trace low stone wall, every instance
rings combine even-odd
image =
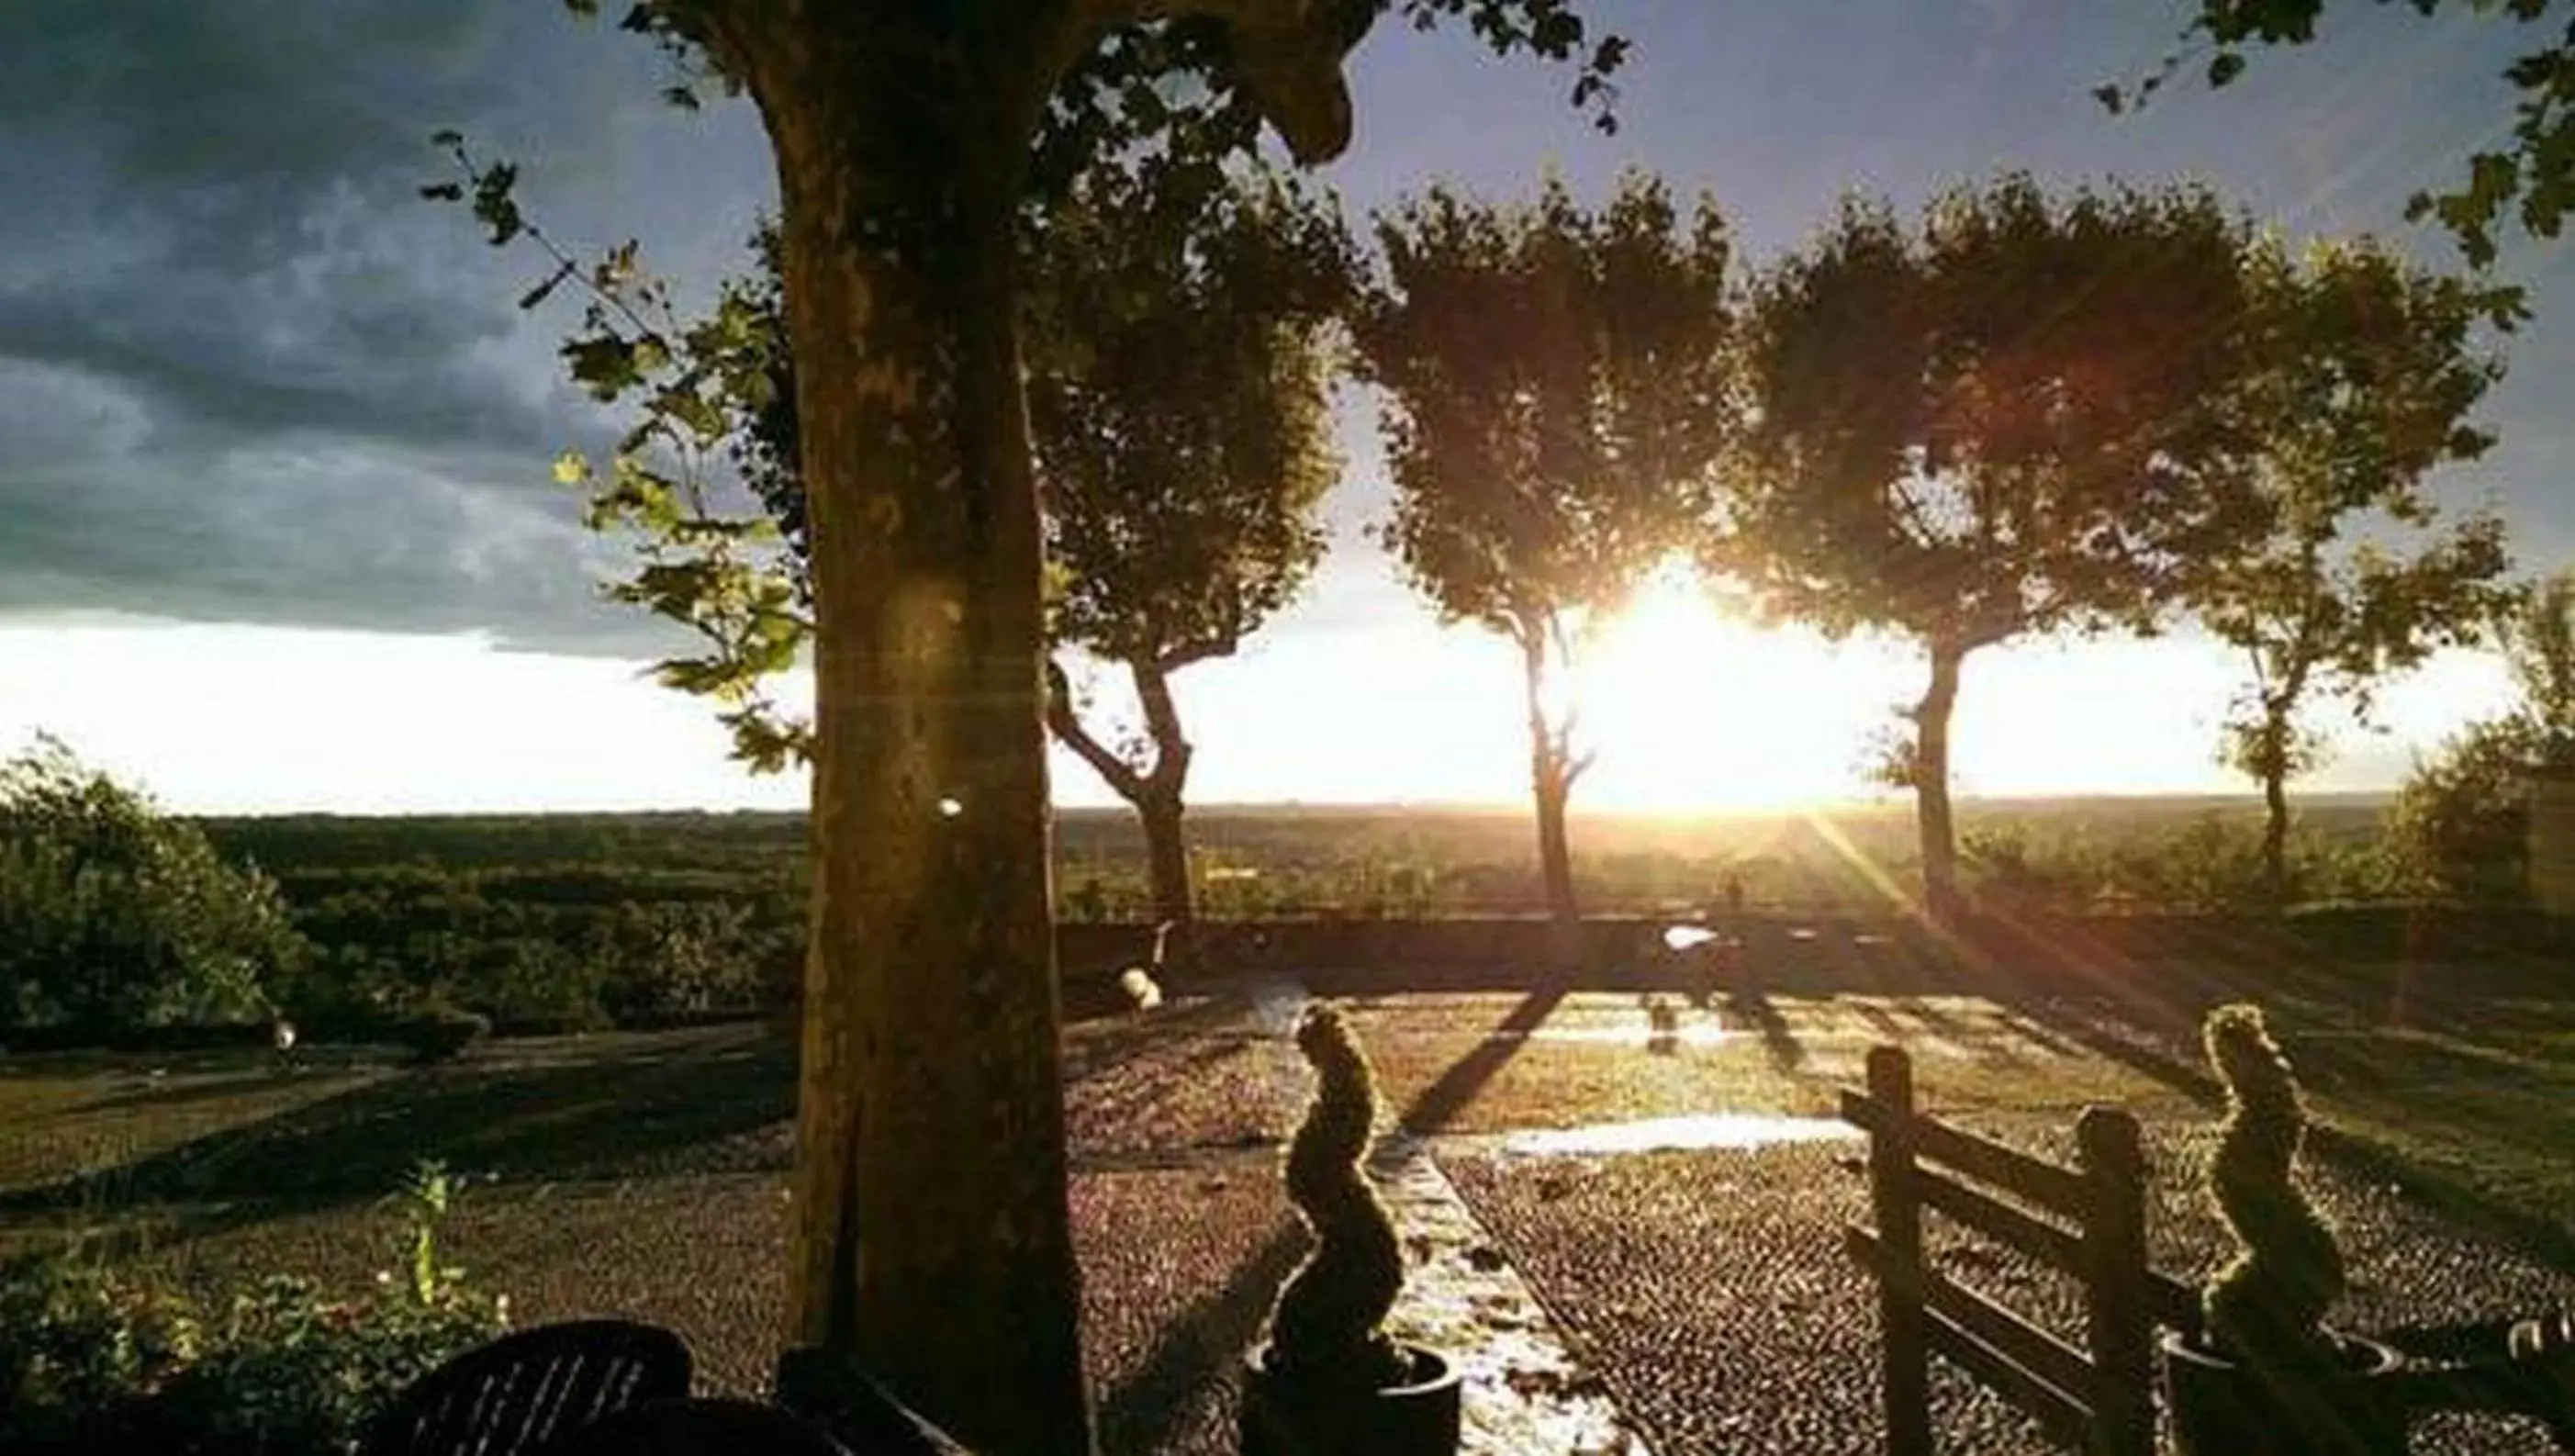
[[[2273,917],[2147,914],[1981,916],[1944,935],[1912,917],[1754,913],[1728,920],[1721,928],[1736,945],[1720,967],[1706,951],[1674,951],[1663,943],[1670,920],[1612,916],[1585,920],[1588,965],[1573,981],[1597,989],[1694,989],[1715,975],[1731,986],[1749,977],[1769,989],[1904,993],[2078,990],[2134,968],[2179,964],[2248,973],[2340,970],[2381,975],[2409,965],[2441,964],[2443,990],[2575,995],[2575,922],[2528,912],[2482,912],[2390,906],[2321,910]],[[1321,994],[1522,989],[1549,982],[1548,924],[1540,917],[1413,920],[1322,919],[1210,922],[1200,932],[1202,973],[1221,976],[1290,972]],[[1139,923],[1067,923],[1057,931],[1069,1008],[1116,999],[1115,977],[1150,954],[1152,926]]]

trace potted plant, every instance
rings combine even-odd
[[[2211,1011],[2203,1027],[2207,1056],[2227,1089],[2227,1111],[2209,1174],[2214,1200],[2241,1249],[2205,1289],[2203,1335],[2167,1334],[2161,1342],[2176,1436],[2184,1456],[2400,1456],[2405,1450],[2404,1416],[2385,1379],[2399,1366],[2396,1353],[2380,1343],[2330,1329],[2323,1318],[2345,1289],[2345,1266],[2333,1231],[2293,1181],[2294,1164],[2304,1138],[2304,1115],[2294,1074],[2256,1006],[2238,1003]]]
[[[1316,1005],[1301,1016],[1294,1039],[1317,1078],[1316,1091],[1287,1156],[1287,1190],[1313,1238],[1312,1250],[1284,1286],[1272,1313],[1268,1341],[1248,1354],[1242,1420],[1244,1456],[1446,1456],[1456,1450],[1460,1429],[1460,1378],[1452,1364],[1434,1351],[1393,1341],[1380,1328],[1402,1285],[1403,1258],[1392,1221],[1359,1164],[1372,1132],[1376,1102],[1371,1073],[1344,1017],[1330,1005]]]

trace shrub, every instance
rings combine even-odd
[[[2241,1363],[2266,1372],[2330,1370],[2333,1350],[2322,1319],[2345,1288],[2345,1267],[2333,1231],[2292,1180],[2306,1122],[2293,1073],[2255,1005],[2236,1004],[2215,1008],[2206,1019],[2203,1038],[2210,1063],[2226,1085],[2227,1111],[2210,1171],[2211,1187],[2225,1222],[2241,1246],[2238,1255],[2212,1278],[2204,1294],[2207,1327],[2219,1350]]]
[[[1291,1143],[1287,1162],[1287,1188],[1315,1245],[1283,1287],[1271,1319],[1270,1368],[1299,1381],[1374,1389],[1393,1386],[1407,1373],[1403,1357],[1380,1327],[1402,1286],[1403,1260],[1391,1219],[1359,1164],[1372,1130],[1376,1101],[1371,1072],[1345,1019],[1330,1005],[1309,1007],[1296,1028],[1296,1042],[1317,1076],[1316,1093]]]
[[[2437,756],[2416,766],[2389,813],[2389,839],[2404,886],[2409,892],[2470,904],[2519,906],[2529,902],[2527,785],[2534,770],[2575,771],[2575,573],[2564,573],[2534,585],[2499,627],[2504,653],[2521,701],[2502,718],[2473,725],[2446,742]]]
[[[2512,906],[2528,902],[2528,809],[2526,796],[2530,766],[2546,749],[2544,729],[2533,718],[2520,715],[2473,725],[2447,741],[2435,757],[2418,763],[2389,809],[2388,839],[2401,885],[2414,894],[2468,904]]]
[[[402,1190],[395,1264],[355,1298],[329,1299],[308,1279],[273,1276],[215,1309],[148,1274],[122,1271],[76,1248],[20,1258],[0,1267],[0,1450],[15,1452],[158,1450],[209,1456],[332,1456],[352,1450],[363,1423],[421,1375],[506,1327],[506,1298],[470,1292],[460,1271],[439,1263],[437,1235],[450,1207],[451,1183],[436,1165],[425,1165]]]
[[[0,764],[0,1025],[62,1025],[103,1038],[116,1031],[171,1023],[257,1020],[270,1014],[263,982],[301,966],[310,949],[293,928],[275,884],[257,869],[225,863],[198,827],[163,815],[147,797],[83,766],[61,744],[45,738],[36,748]]]

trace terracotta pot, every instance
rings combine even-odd
[[[2160,1343],[2175,1438],[2182,1456],[2406,1456],[2405,1412],[2392,1383],[2403,1362],[2395,1350],[2374,1340],[2333,1332],[2338,1361],[2294,1378],[2268,1378],[2186,1336],[2167,1331]]]
[[[1460,1442],[1461,1376],[1451,1362],[1432,1350],[1403,1344],[1399,1348],[1410,1366],[1410,1376],[1400,1385],[1377,1389],[1300,1379],[1269,1368],[1267,1345],[1247,1354],[1241,1420],[1242,1456],[1453,1456]]]

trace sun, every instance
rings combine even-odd
[[[1846,800],[1871,790],[1857,770],[1866,742],[1860,726],[1882,716],[1887,689],[1879,666],[1803,633],[1764,630],[1720,611],[1694,576],[1678,569],[1661,572],[1581,653],[1570,684],[1585,742],[1598,748],[1597,764],[1576,789],[1576,804],[1601,809],[1668,812],[1773,808]]]

